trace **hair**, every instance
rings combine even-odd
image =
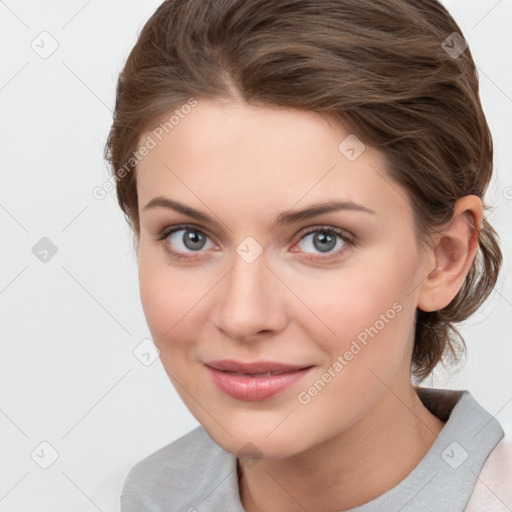
[[[113,123],[104,149],[115,180],[118,202],[138,242],[140,228],[136,184],[137,151],[142,133],[154,125],[156,118],[198,98],[211,100],[240,98],[249,104],[265,107],[280,106],[316,112],[344,127],[384,154],[390,177],[406,190],[413,208],[418,240],[422,242],[452,219],[455,202],[465,195],[477,195],[482,201],[492,175],[493,148],[491,135],[480,101],[477,71],[469,47],[456,56],[443,49],[454,45],[453,33],[462,32],[447,10],[436,0],[170,0],[163,2],[145,24],[118,78]],[[446,308],[430,312],[417,310],[411,372],[420,381],[429,375],[438,363],[456,362],[467,346],[454,324],[470,317],[490,294],[496,283],[502,260],[497,234],[486,218],[478,228],[478,252],[459,292]]]

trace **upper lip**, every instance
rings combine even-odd
[[[240,373],[249,375],[256,374],[261,374],[270,372],[285,373],[296,371],[310,367],[313,365],[292,365],[275,362],[265,361],[245,362],[241,362],[233,360],[217,360],[213,361],[205,362],[206,365],[216,370]]]

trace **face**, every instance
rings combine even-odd
[[[402,188],[388,177],[383,155],[371,146],[364,147],[343,128],[330,124],[317,113],[281,108],[262,108],[241,103],[201,101],[166,134],[149,131],[141,135],[141,143],[152,137],[157,143],[137,166],[140,227],[138,262],[141,299],[148,324],[164,367],[186,406],[216,442],[235,455],[249,443],[264,457],[281,458],[301,452],[344,432],[364,418],[380,399],[389,384],[409,385],[413,325],[418,299],[418,287],[431,265],[420,257],[409,200]],[[310,207],[336,202],[337,209],[309,212]]]

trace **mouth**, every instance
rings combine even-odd
[[[310,365],[292,365],[274,362],[262,361],[245,363],[232,360],[223,360],[221,361],[212,361],[204,363],[214,383],[219,390],[233,398],[248,401],[258,401],[268,399],[281,393],[291,387],[304,377],[314,367]]]

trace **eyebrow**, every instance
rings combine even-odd
[[[343,210],[357,211],[376,215],[376,212],[362,205],[349,201],[335,200],[319,203],[315,203],[302,210],[291,210],[285,211],[279,214],[273,224],[272,229],[279,226],[287,224],[291,224],[326,213]],[[174,200],[161,196],[157,196],[149,201],[144,207],[142,211],[160,207],[170,209],[206,223],[214,224],[215,220],[207,214]]]

